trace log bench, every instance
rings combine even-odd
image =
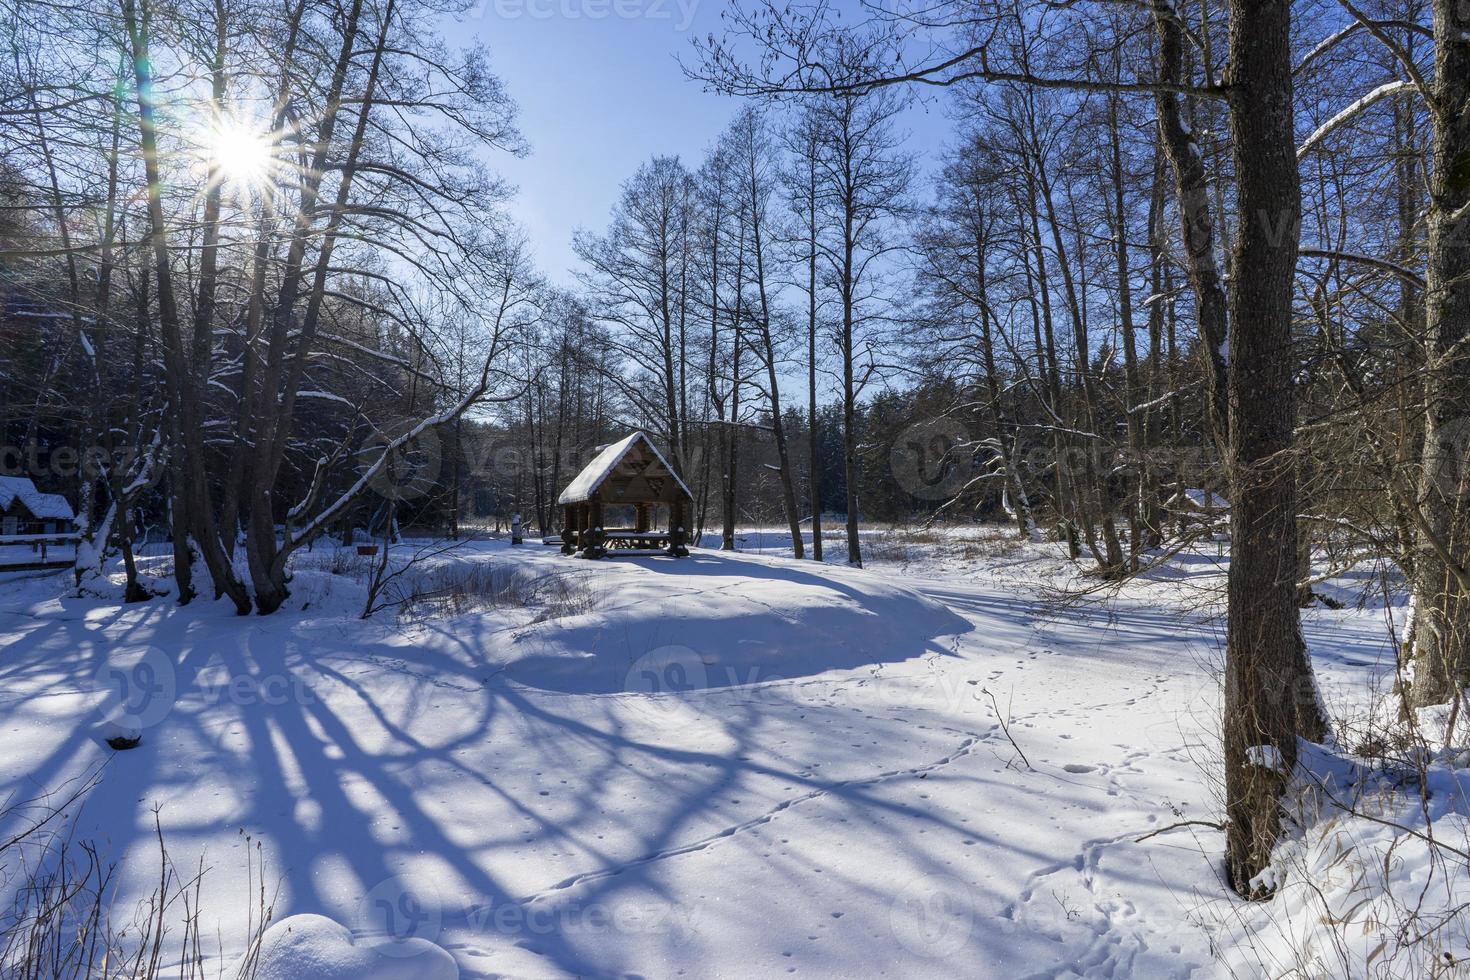
[[[611,549],[640,550],[665,550],[672,544],[672,535],[666,532],[614,529],[606,532],[606,548]]]

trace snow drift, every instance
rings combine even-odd
[[[256,980],[458,980],[459,970],[452,956],[440,947],[423,939],[411,938],[394,941],[358,941],[348,929],[331,919],[318,915],[303,914],[289,917],[274,924],[263,934]]]
[[[955,636],[972,630],[971,624],[941,604],[868,572],[827,565],[808,570],[797,562],[748,555],[699,553],[683,560],[656,559],[598,567],[585,573],[597,577],[598,609],[588,614],[538,624],[516,634],[504,676],[522,685],[565,693],[668,693],[756,684],[931,655],[953,655]]]

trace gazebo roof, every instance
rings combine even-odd
[[[675,487],[687,498],[692,500],[692,494],[645,433],[641,431],[635,431],[621,440],[602,448],[598,454],[572,481],[558,498],[558,505],[580,504],[593,498],[611,478],[622,478],[637,492],[626,497],[628,503],[666,499],[662,492],[647,493],[657,481],[671,480],[670,488]]]

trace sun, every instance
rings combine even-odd
[[[220,116],[210,126],[204,149],[209,164],[216,169],[219,181],[242,193],[264,189],[271,180],[273,168],[272,145],[264,127],[256,125],[253,120],[231,116]]]

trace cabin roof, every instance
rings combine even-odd
[[[66,498],[60,494],[44,493],[38,491],[30,479],[17,476],[0,476],[0,510],[9,510],[17,499],[35,519],[74,520],[74,513]]]
[[[558,505],[581,503],[590,499],[616,470],[621,463],[641,442],[674,481],[686,498],[692,499],[692,495],[678,475],[643,431],[635,431],[622,440],[604,447],[572,481],[558,498]]]
[[[1173,507],[1220,513],[1227,513],[1230,509],[1229,501],[1223,494],[1208,490],[1189,488],[1176,493],[1168,502],[1169,506]]]

